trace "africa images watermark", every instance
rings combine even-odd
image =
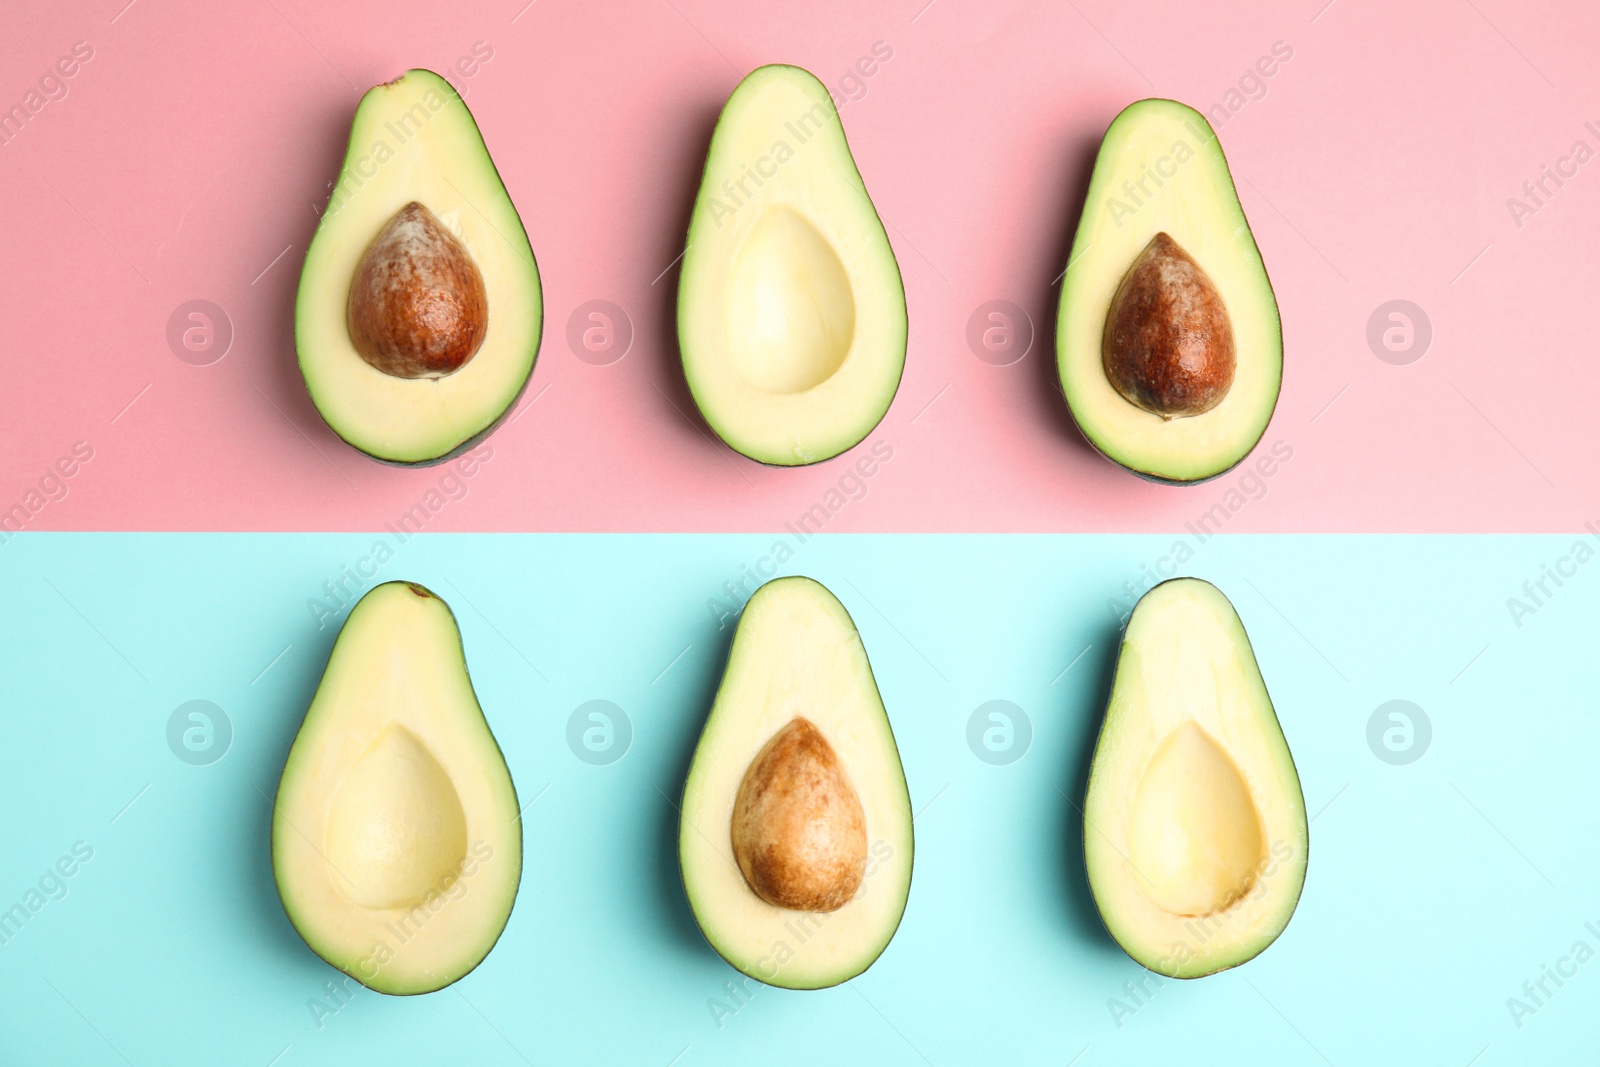
[[[737,176],[724,179],[720,185],[721,197],[714,194],[708,199],[707,206],[712,221],[719,230],[742,207],[756,197],[756,193],[769,181],[776,178],[780,167],[797,156],[798,146],[802,147],[825,127],[831,117],[818,101],[782,124],[783,128],[795,142],[781,137],[752,162],[740,162]]]
[[[1180,139],[1174,142],[1168,153],[1159,156],[1151,163],[1141,163],[1138,178],[1124,180],[1120,188],[1121,196],[1114,193],[1107,198],[1106,207],[1116,228],[1120,229],[1126,219],[1134,215],[1147,204],[1155,199],[1167,181],[1176,178],[1179,167],[1194,158],[1196,151],[1187,140]],[[1185,119],[1185,126],[1201,145],[1207,143],[1215,137],[1214,131],[1196,125],[1193,119]]]
[[[1106,208],[1115,227],[1120,229],[1126,220],[1156,198],[1167,182],[1177,177],[1179,168],[1195,157],[1198,148],[1215,139],[1214,127],[1185,117],[1183,124],[1196,143],[1183,138],[1176,139],[1167,151],[1148,163],[1141,162],[1137,177],[1124,180],[1119,190],[1106,199]],[[1295,54],[1287,41],[1279,40],[1272,45],[1270,54],[1264,55],[1238,79],[1237,88],[1231,86],[1223,94],[1221,102],[1210,107],[1206,113],[1216,126],[1222,125],[1244,108],[1249,101],[1264,99],[1268,92],[1266,79],[1275,75]]]
[[[69,92],[68,80],[77,75],[83,66],[94,58],[95,52],[89,41],[81,40],[73,44],[69,54],[62,55],[37,79],[36,88],[30,87],[23,95],[19,102],[0,110],[0,147],[8,146],[49,103],[64,100]]]
[[[1256,867],[1256,875],[1247,885],[1227,898],[1212,915],[1191,917],[1182,924],[1188,936],[1175,940],[1166,954],[1157,961],[1157,967],[1164,971],[1196,959],[1205,945],[1227,930],[1242,910],[1238,905],[1263,899],[1280,866],[1293,858],[1295,849],[1287,842],[1277,839]],[[1109,997],[1105,1005],[1118,1030],[1123,1028],[1125,1019],[1137,1014],[1149,1004],[1154,994],[1170,981],[1154,971],[1148,971],[1135,980],[1124,981],[1122,988],[1123,997]]]
[[[706,606],[719,630],[738,618],[747,600],[761,584],[777,575],[780,568],[795,555],[801,545],[820,532],[849,504],[864,499],[869,493],[868,481],[893,458],[894,450],[887,441],[880,440],[872,443],[866,454],[859,456],[851,466],[819,500],[793,520],[784,522],[784,528],[790,536],[778,538],[770,547],[768,553],[741,567],[738,579],[723,582],[723,596],[707,598]]]
[[[341,564],[338,576],[322,583],[322,595],[307,598],[307,607],[319,631],[356,602],[376,578],[382,566],[394,557],[399,547],[419,533],[451,502],[463,500],[471,490],[468,483],[493,457],[493,446],[484,443],[459,456],[431,488],[414,504],[395,519],[383,524],[390,537],[379,537],[365,553],[350,563]]]
[[[1223,529],[1228,522],[1249,504],[1264,499],[1270,491],[1268,481],[1294,457],[1294,449],[1285,441],[1279,440],[1254,460],[1217,502],[1183,525],[1192,537],[1180,537],[1170,547],[1167,553],[1154,561],[1142,564],[1138,578],[1124,581],[1121,595],[1108,598],[1107,607],[1119,624],[1126,620],[1143,594],[1162,581],[1175,576],[1196,554],[1198,549]]]
[[[330,182],[331,190],[323,215],[333,217],[369,182],[377,176],[380,168],[394,158],[398,149],[413,140],[436,114],[446,108],[447,96],[430,87],[423,92],[421,100],[385,123],[363,153],[351,159],[343,166],[336,182]],[[478,41],[472,47],[470,54],[462,56],[445,77],[458,101],[467,94],[464,79],[474,78],[494,56],[494,49],[484,41]]]
[[[1281,39],[1273,43],[1268,54],[1263,54],[1223,93],[1219,102],[1205,109],[1205,113],[1213,128],[1220,128],[1246,107],[1248,103],[1264,99],[1270,92],[1268,81],[1280,72],[1283,66],[1293,59],[1295,53],[1291,43]]]
[[[94,449],[88,441],[78,441],[49,467],[43,473],[18,501],[0,513],[0,545],[8,543],[12,537],[21,532],[48,504],[66,499],[70,492],[70,480],[79,474],[82,468],[94,458]]]
[[[73,843],[68,854],[63,854],[41,874],[36,883],[28,888],[18,901],[0,913],[0,947],[9,944],[38,913],[51,902],[65,899],[69,891],[68,881],[78,874],[82,867],[94,858],[94,849],[88,842],[80,840]]]
[[[1521,196],[1508,197],[1506,203],[1512,222],[1520,231],[1528,217],[1535,215],[1557,195],[1567,182],[1577,178],[1582,166],[1595,157],[1595,150],[1583,137],[1575,140],[1566,153],[1558,157],[1553,164],[1541,164],[1540,171],[1536,177],[1524,181],[1521,188]],[[1583,130],[1600,144],[1600,128],[1594,121],[1585,121]]]
[[[1573,542],[1566,553],[1557,558],[1553,564],[1541,563],[1539,576],[1525,580],[1521,587],[1521,596],[1507,597],[1506,605],[1511,619],[1517,629],[1523,628],[1525,617],[1535,614],[1551,600],[1567,582],[1578,575],[1579,568],[1595,557],[1596,551],[1587,541],[1579,540]],[[1600,529],[1592,522],[1585,522],[1585,529],[1596,543],[1600,543]]]
[[[869,54],[862,55],[837,80],[837,93],[834,86],[828,87],[837,108],[842,110],[846,105],[865,99],[870,89],[868,81],[882,71],[882,67],[891,61],[895,55],[894,48],[882,39],[873,42]]]
[[[353,1001],[362,987],[360,982],[375,980],[383,967],[402,954],[405,946],[419,935],[433,918],[450,905],[457,904],[467,896],[471,879],[494,859],[495,853],[492,846],[481,840],[473,844],[451,872],[444,875],[410,908],[383,922],[383,928],[393,939],[393,944],[381,936],[375,939],[367,955],[355,963],[349,971],[336,979],[330,978],[323,983],[324,996],[308,997],[305,1003],[316,1029],[321,1030],[328,1019],[338,1014]]]
[[[780,168],[798,155],[798,150],[811,140],[831,122],[838,124],[838,110],[850,102],[865,99],[868,89],[865,79],[873,77],[894,55],[894,49],[880,39],[873,44],[870,54],[862,57],[839,79],[839,92],[844,94],[841,100],[830,86],[828,92],[834,104],[832,116],[816,101],[783,123],[782,129],[789,136],[776,139],[764,153],[753,160],[739,163],[737,175],[723,180],[720,186],[721,197],[712,194],[706,205],[712,221],[719,230],[741,207],[755,199],[758,191],[777,176]]]
[[[782,925],[789,937],[775,940],[766,955],[757,960],[754,968],[760,977],[740,973],[724,982],[722,987],[727,999],[716,996],[707,998],[706,1005],[711,1018],[719,1031],[725,1027],[728,1019],[740,1013],[765,983],[777,978],[783,967],[797,956],[797,949],[810,941],[837,912],[794,912]],[[895,856],[894,848],[883,840],[876,840],[870,848],[861,885],[849,903],[857,902],[865,895],[874,873]]]
[[[1549,1006],[1549,1002],[1569,981],[1577,976],[1581,967],[1595,957],[1596,953],[1586,938],[1579,938],[1570,947],[1567,953],[1556,959],[1553,964],[1541,964],[1538,976],[1523,983],[1520,990],[1521,996],[1507,997],[1506,1006],[1512,1022],[1519,1031],[1524,1027],[1526,1018]],[[1587,921],[1583,927],[1585,933],[1600,943],[1600,929],[1594,921]]]

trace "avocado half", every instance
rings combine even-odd
[[[1278,399],[1282,373],[1282,332],[1276,300],[1216,135],[1201,113],[1172,100],[1148,99],[1130,105],[1110,124],[1099,152],[1062,286],[1057,323],[1057,356],[1060,384],[1074,419],[1087,440],[1104,455],[1137,474],[1167,483],[1195,483],[1223,474],[1244,459],[1264,434]],[[1144,250],[1165,233],[1209,276],[1230,320],[1235,359],[1231,385],[1219,403],[1200,414],[1169,418],[1138,406],[1111,384],[1103,359],[1108,314],[1124,280]]]
[[[1249,961],[1272,944],[1290,922],[1303,888],[1308,856],[1308,825],[1299,777],[1242,623],[1224,594],[1206,581],[1182,577],[1157,585],[1140,600],[1126,626],[1107,709],[1093,757],[1084,806],[1084,854],[1094,900],[1109,933],[1134,960],[1152,971],[1174,978],[1202,977]]]
[[[426,465],[446,460],[480,442],[509,414],[530,378],[540,344],[543,314],[540,276],[527,235],[468,108],[447,81],[431,71],[416,69],[368,91],[358,105],[341,174],[307,252],[296,297],[295,334],[300,369],[315,407],[332,430],[352,446],[378,460],[397,465]],[[364,254],[397,215],[412,204],[421,204],[462,247],[480,273],[487,305],[486,328],[474,353],[460,368],[440,376],[404,377],[380,370],[358,351],[348,319],[352,286]]]
[[[522,859],[520,810],[510,773],[474,694],[454,617],[445,602],[419,584],[392,581],[372,589],[352,608],[286,761],[274,804],[271,849],[275,882],[286,913],[305,943],[324,960],[377,992],[405,996],[435,991],[465,976],[488,955],[508,921],[520,881]]]
[[[730,95],[713,134],[687,238],[677,302],[678,338],[686,381],[706,423],[730,448],[768,465],[795,466],[827,460],[861,442],[885,416],[901,380],[908,337],[905,298],[897,260],[851,154],[838,113],[825,86],[798,66],[768,65],[749,74]]]
[[[908,900],[913,864],[912,810],[894,735],[858,632],[843,605],[820,583],[805,577],[785,577],[766,582],[748,601],[738,625],[725,671],[693,757],[682,797],[679,850],[682,881],[694,916],[711,947],[738,971],[772,986],[814,990],[847,981],[874,964],[896,932]],[[863,855],[847,900],[812,908],[778,906],[758,893],[763,862],[810,853],[835,855],[839,834],[816,787],[836,774],[858,798]],[[785,798],[801,798],[788,812],[793,841],[770,841],[770,852],[752,856],[741,850],[740,809],[769,784],[767,811],[778,810],[781,829]],[[825,765],[796,758],[797,772],[783,777],[767,773],[785,752],[817,745],[824,738]]]

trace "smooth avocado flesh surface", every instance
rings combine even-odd
[[[296,343],[301,371],[319,413],[340,438],[377,459],[398,464],[426,464],[446,458],[484,437],[512,407],[531,375],[542,332],[541,280],[523,226],[466,106],[446,80],[427,70],[413,70],[366,93],[357,108],[342,172],[305,258],[296,303]]]
[[[1175,101],[1154,99],[1132,103],[1111,123],[1099,152],[1063,284],[1057,327],[1058,369],[1063,391],[1079,428],[1099,451],[1132,471],[1159,480],[1182,483],[1213,478],[1241,462],[1265,432],[1279,395],[1282,367],[1282,337],[1277,304],[1216,135],[1200,113]]]
[[[473,692],[453,614],[444,602],[420,585],[393,581],[373,589],[351,610],[288,757],[277,792],[272,831],[273,870],[283,907],[302,938],[323,959],[380,993],[429,993],[463,977],[487,956],[508,920],[520,879],[522,855],[520,811],[508,769]]]
[[[806,577],[788,577],[769,581],[752,596],[740,619],[725,672],[689,769],[681,807],[680,864],[688,901],[706,938],[721,956],[743,973],[773,986],[812,990],[846,981],[867,969],[885,949],[898,927],[909,893],[914,853],[910,801],[894,737],[859,635],[847,611],[825,587]]]
[[[851,155],[837,111],[824,85],[797,66],[769,65],[750,73],[731,94],[714,132],[687,239],[678,298],[678,339],[688,385],[706,422],[732,448],[765,464],[800,465],[830,458],[860,442],[883,418],[899,385],[906,348],[906,303],[897,261]]]
[[[1093,758],[1084,808],[1086,869],[1094,898],[1108,931],[1132,958],[1153,971],[1175,978],[1201,977],[1246,962],[1268,947],[1287,926],[1300,897],[1306,871],[1308,827],[1298,775],[1241,621],[1224,595],[1204,580],[1184,578],[1164,582],[1142,597],[1127,624],[1107,709]]]

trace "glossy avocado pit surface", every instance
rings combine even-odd
[[[1274,413],[1282,376],[1282,336],[1276,300],[1216,135],[1201,114],[1176,101],[1153,99],[1129,104],[1108,127],[1098,155],[1062,287],[1056,333],[1057,369],[1063,393],[1078,428],[1096,450],[1141,477],[1188,485],[1221,475],[1244,459],[1262,437]]]
[[[1235,369],[1234,337],[1227,313],[1215,286],[1196,262],[1165,233],[1158,233],[1139,255],[1118,288],[1107,317],[1103,346],[1103,366],[1109,380],[1125,400],[1164,418],[1195,416],[1217,407],[1231,386]]]
[[[367,362],[384,373],[403,378],[441,377],[459,370],[479,350],[488,329],[487,297],[482,275],[464,244],[439,223],[427,206],[412,200],[395,214],[369,245],[356,266],[347,305],[347,323],[353,345]]]
[[[296,296],[295,341],[301,374],[320,416],[341,439],[377,460],[394,465],[425,465],[443,461],[481,441],[508,415],[531,376],[541,339],[544,306],[539,272],[522,223],[469,110],[448,82],[428,70],[412,70],[365,93],[357,107],[344,164],[306,255]]]

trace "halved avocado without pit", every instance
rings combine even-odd
[[[1062,287],[1057,326],[1057,360],[1061,387],[1077,425],[1094,448],[1131,471],[1156,481],[1185,484],[1216,477],[1238,464],[1259,442],[1273,414],[1282,381],[1282,333],[1276,300],[1216,135],[1201,113],[1173,100],[1149,99],[1131,104],[1110,124],[1099,152]]]
[[[543,313],[540,275],[518,212],[509,197],[469,110],[448,82],[428,70],[413,70],[366,93],[358,105],[342,170],[306,255],[296,299],[295,334],[300,368],[311,398],[326,423],[346,442],[382,462],[423,466],[448,459],[482,440],[508,415],[530,378],[540,343]]]
[[[1290,922],[1301,894],[1307,866],[1308,826],[1298,774],[1242,623],[1226,597],[1208,582],[1182,577],[1157,585],[1140,600],[1126,626],[1107,708],[1093,758],[1083,811],[1086,870],[1094,899],[1109,933],[1133,959],[1153,971],[1174,978],[1200,977],[1247,962],[1272,944]]]
[[[847,611],[825,587],[808,577],[786,577],[767,582],[751,597],[739,621],[724,675],[692,760],[681,803],[679,854],[684,887],[694,916],[711,946],[736,969],[766,984],[793,989],[815,989],[845,982],[871,967],[895,934],[907,903],[912,871],[913,841],[910,801],[895,739],[859,635]]]
[[[403,996],[431,992],[462,978],[486,957],[507,924],[520,881],[522,858],[520,810],[511,776],[474,693],[453,614],[443,600],[419,584],[391,581],[373,588],[350,611],[286,761],[274,803],[271,844],[273,873],[284,910],[301,937],[321,958],[378,992]]]
[[[840,119],[827,90],[814,76],[796,66],[768,65],[751,72],[730,95],[714,132],[689,229],[679,285],[676,323],[684,371],[692,396],[709,426],[734,450],[766,464],[789,466],[825,461],[861,442],[883,418],[898,388],[906,355],[906,301],[896,258],[849,149]]]

